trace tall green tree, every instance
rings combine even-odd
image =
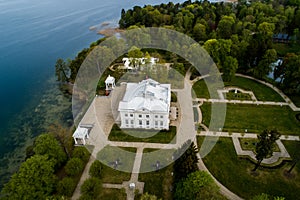
[[[256,156],[257,162],[255,167],[252,171],[256,171],[259,166],[260,166],[262,161],[269,156],[272,156],[274,150],[274,146],[277,139],[278,140],[281,134],[278,131],[274,130],[267,130],[267,129],[257,136],[259,141],[256,145]]]
[[[63,149],[61,145],[59,143],[54,137],[53,135],[47,134],[41,134],[36,138],[33,151],[38,155],[47,155],[50,160],[55,163],[56,168],[61,166],[66,160],[66,154]]]
[[[55,74],[57,78],[57,81],[66,82],[70,81],[69,80],[69,69],[67,64],[63,59],[59,58],[56,62],[55,67]]]
[[[223,77],[224,81],[228,82],[232,80],[235,76],[236,71],[238,68],[238,63],[237,59],[232,57],[233,56],[226,56],[225,61],[222,67],[223,75]]]
[[[197,171],[188,175],[187,178],[183,179],[178,183],[177,182],[174,195],[174,199],[179,200],[193,200],[212,199],[226,199],[219,194],[219,189],[211,177],[207,172],[203,171]]]
[[[3,194],[3,199],[46,199],[53,191],[55,186],[56,180],[54,173],[54,167],[55,163],[51,160],[49,160],[47,155],[34,155],[25,161],[21,166],[18,172],[13,175],[8,183],[4,187],[1,193]]]
[[[174,166],[175,172],[175,176],[176,180],[183,179],[181,178],[186,178],[188,175],[189,174],[198,170],[198,165],[197,167],[198,160],[199,160],[197,156],[198,150],[195,145],[194,143],[189,140],[190,141],[188,141],[182,145],[182,147],[177,150],[174,154],[174,158],[176,159]]]

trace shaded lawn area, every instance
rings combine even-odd
[[[159,163],[159,169],[161,169],[168,166],[169,164],[173,162],[172,157],[174,153],[177,150],[173,149],[144,149],[143,154],[140,170],[140,173],[150,172],[152,171],[156,171],[156,165],[158,161]]]
[[[277,129],[281,134],[298,135],[300,134],[300,122],[296,119],[296,114],[300,112],[295,112],[291,110],[288,106],[274,106],[260,105],[234,104],[227,104],[226,118],[224,127],[222,131],[235,132],[239,132],[243,133],[246,128],[248,132],[261,133],[265,129]],[[205,103],[200,107],[203,117],[203,122],[205,125],[209,125],[211,114],[211,103]],[[220,103],[215,103],[216,106],[220,105]]]
[[[125,191],[121,189],[107,188],[102,188],[101,192],[97,199],[104,200],[126,200],[127,197]]]
[[[139,181],[145,182],[144,189],[144,193],[149,192],[147,193],[155,195],[159,198],[157,199],[172,200],[172,194],[174,178],[172,175],[173,169],[173,164],[170,165],[158,171],[156,171],[145,173],[140,173],[139,176]],[[138,199],[140,198],[136,198],[134,199]]]
[[[286,163],[279,167],[270,169],[261,167],[257,170],[258,174],[257,176],[251,175],[251,171],[254,167],[253,163],[246,159],[237,157],[231,138],[220,138],[212,150],[203,160],[206,166],[213,175],[226,187],[233,192],[245,199],[249,199],[258,194],[265,193],[276,196],[283,196],[287,199],[298,199],[300,192],[300,188],[299,163],[297,168],[294,169],[297,174],[292,180],[284,176],[284,172],[289,165]],[[201,146],[204,137],[198,137],[198,146]]]
[[[121,183],[124,181],[128,181],[130,178],[133,165],[134,162],[136,149],[134,148],[125,148],[117,147],[107,146],[101,150],[97,155],[97,159],[98,159],[103,163],[102,174],[102,178],[101,178],[103,183]],[[116,168],[113,164],[118,158],[119,163]]]
[[[256,150],[256,145],[259,141],[258,139],[252,138],[239,138],[240,144],[242,149],[245,150],[254,151],[252,152],[256,153],[255,148]],[[273,151],[276,152],[280,152],[280,150],[276,142],[274,145],[274,147]]]
[[[224,82],[225,87],[226,86],[235,86],[248,91],[252,91],[256,97],[258,101],[269,101],[284,102],[284,101],[280,95],[275,91],[273,89],[258,82],[253,80],[241,77],[236,77],[230,82]],[[204,80],[203,79],[198,81],[193,85],[193,90],[194,90],[198,98],[204,98],[209,99],[210,95]]]
[[[176,142],[176,128],[175,126],[171,126],[170,125],[169,130],[159,130],[161,131],[155,130],[135,129],[120,129],[118,125],[114,124],[108,138],[111,141],[118,141],[133,142],[137,142],[158,143],[168,143],[175,144]]]

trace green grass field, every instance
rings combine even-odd
[[[265,193],[276,196],[284,196],[288,200],[299,199],[300,193],[300,178],[299,174],[300,170],[299,166],[299,162],[292,173],[296,176],[292,178],[288,178],[283,174],[290,167],[290,163],[286,163],[276,168],[271,169],[261,167],[257,170],[258,174],[257,176],[252,175],[251,171],[254,167],[254,164],[247,159],[237,157],[231,138],[220,138],[212,150],[203,160],[210,172],[226,187],[233,192],[245,199],[250,199],[254,196],[263,193]],[[294,148],[293,142],[289,142],[289,146],[286,147],[288,151]],[[198,146],[201,146],[204,137],[198,137]]]
[[[126,200],[127,198],[125,191],[120,189],[108,188],[103,188],[98,198],[96,199],[107,200]]]
[[[245,90],[252,91],[256,97],[258,101],[269,101],[284,102],[284,101],[280,95],[272,89],[271,88],[253,80],[241,77],[236,77],[230,82],[224,82],[225,87],[226,86],[235,86]],[[205,98],[209,99],[210,97],[209,92],[206,85],[204,80],[200,80],[193,85],[193,89],[195,92],[198,98]]]
[[[117,126],[119,125],[114,124],[108,138],[111,141],[119,141],[134,142],[138,142],[159,143],[176,143],[176,127],[172,126],[170,126],[169,130],[163,130],[159,131],[155,130],[135,129],[121,129]]]
[[[174,178],[172,175],[173,170],[173,166],[172,164],[158,171],[156,171],[145,173],[140,173],[139,176],[139,181],[145,182],[144,189],[144,193],[147,192],[150,194],[156,195],[159,199],[170,200],[174,199],[172,197],[172,193]],[[143,162],[142,160],[142,164],[143,166]]]
[[[224,127],[222,131],[235,132],[239,132],[244,133],[246,128],[248,132],[260,133],[265,129],[276,129],[282,134],[296,135],[300,135],[300,122],[296,118],[296,114],[300,112],[294,112],[287,106],[280,107],[280,106],[253,105],[239,104],[227,104],[226,118]],[[210,121],[211,113],[211,103],[205,103],[200,107],[203,117],[203,123],[208,126]],[[216,106],[219,105],[215,103]]]
[[[103,183],[122,183],[122,182],[130,179],[130,175],[132,170],[135,157],[136,153],[135,155],[136,149],[134,148],[125,148],[109,146],[107,146],[100,151],[99,151],[97,155],[97,159],[101,161],[103,164],[103,174],[102,172],[103,178]],[[115,167],[114,163],[117,159],[119,164]]]

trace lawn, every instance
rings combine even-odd
[[[111,141],[116,141],[137,142],[158,143],[170,143],[175,144],[176,142],[176,127],[174,126],[170,126],[169,130],[159,130],[161,131],[155,130],[135,129],[120,129],[118,125],[114,124],[108,138]]]
[[[294,169],[295,177],[293,178],[288,178],[284,176],[284,172],[289,165],[285,163],[279,167],[270,169],[261,167],[257,170],[258,174],[257,176],[252,175],[251,171],[254,167],[254,164],[247,159],[243,158],[237,158],[231,138],[220,138],[212,151],[202,159],[209,170],[222,184],[230,190],[243,198],[248,199],[258,194],[265,193],[276,196],[283,196],[287,199],[299,199],[300,193],[300,176],[298,175],[300,171],[299,166]],[[198,137],[198,146],[201,146],[204,137]]]
[[[107,146],[101,150],[97,155],[97,159],[101,161],[103,164],[102,175],[103,175],[102,179],[103,183],[121,183],[124,181],[129,181],[134,162],[136,149],[134,148],[126,148]],[[116,160],[118,160],[118,166],[114,165]]]
[[[173,165],[170,165],[166,167],[157,171],[150,172],[146,173],[143,173],[139,174],[139,181],[145,182],[144,189],[144,193],[147,192],[150,194],[156,195],[159,199],[170,200],[174,199],[172,198],[173,182],[173,178],[174,178],[172,174],[173,172]]]
[[[248,132],[260,133],[265,129],[276,129],[282,134],[299,135],[300,126],[300,122],[296,118],[296,114],[300,112],[294,112],[287,106],[271,106],[261,105],[235,104],[227,104],[226,118],[224,127],[222,131],[235,132],[239,132],[244,133],[246,128]],[[203,122],[205,125],[209,125],[211,113],[211,103],[205,103],[200,107],[203,117]],[[215,103],[215,107],[221,104]]]
[[[255,149],[256,149],[256,145],[259,141],[258,139],[252,138],[239,138],[240,143],[243,150],[247,150],[251,151],[256,152]],[[280,150],[277,144],[275,142],[273,151],[276,152],[280,152]]]
[[[127,198],[125,191],[121,189],[107,188],[102,188],[102,190],[100,194],[97,199],[106,200],[126,200]]]
[[[159,162],[159,169],[166,167],[171,163],[173,162],[172,158],[173,154],[175,151],[174,149],[144,149],[141,166],[140,171],[140,173],[150,172],[151,171],[155,171],[157,162]]]
[[[279,94],[269,87],[262,84],[256,81],[249,79],[241,77],[236,77],[230,82],[224,82],[225,87],[226,86],[235,86],[248,91],[252,91],[256,97],[258,101],[268,101],[285,102]],[[204,80],[200,80],[193,85],[193,89],[195,92],[198,98],[204,98],[209,99],[210,95]]]
[[[225,98],[225,99],[230,100],[252,100],[250,95],[248,94],[243,93],[239,92],[235,93],[234,91],[230,91],[226,93],[223,93],[223,94]]]

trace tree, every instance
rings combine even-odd
[[[233,26],[235,23],[235,19],[231,16],[223,16],[221,20],[219,22],[217,29],[217,31],[219,38],[229,39],[231,37],[233,30]]]
[[[1,193],[4,195],[4,199],[44,199],[52,193],[54,188],[56,180],[54,173],[54,167],[55,163],[51,160],[49,160],[47,155],[34,155],[25,161],[20,167],[19,171],[13,175],[8,183],[4,187]]]
[[[56,123],[49,126],[48,132],[55,137],[57,141],[59,141],[60,144],[63,148],[65,152],[69,158],[71,157],[71,153],[73,149],[72,131],[68,128],[63,127],[63,126],[58,123]]]
[[[65,82],[67,81],[68,83],[69,77],[66,75],[69,73],[68,69],[69,70],[68,66],[64,60],[60,58],[56,61],[55,68],[55,74],[57,78],[57,81]]]
[[[89,170],[89,173],[91,177],[100,178],[101,178],[102,166],[101,162],[99,160],[95,160],[92,164]]]
[[[198,23],[194,26],[193,30],[193,34],[196,41],[205,41],[207,38],[206,30],[206,26],[200,23]]]
[[[76,176],[80,174],[83,170],[84,169],[84,165],[83,161],[78,158],[71,158],[67,163],[65,167],[66,174],[70,176]]]
[[[66,197],[71,197],[76,187],[76,183],[73,178],[67,177],[63,178],[60,182],[59,180],[57,187],[57,192],[61,195],[68,196]]]
[[[140,65],[138,58],[142,58],[143,57],[143,53],[140,49],[135,46],[131,47],[131,48],[128,53],[128,58],[129,56],[132,60],[131,59],[131,63],[135,68]]]
[[[258,66],[253,69],[254,73],[254,77],[255,76],[259,78],[262,78],[267,75],[272,70],[271,68],[271,64],[276,61],[277,57],[277,53],[275,49],[268,49],[265,53],[262,60],[259,62]]]
[[[197,171],[188,175],[187,178],[183,179],[179,182],[176,185],[174,196],[174,199],[179,200],[183,199],[188,200],[216,199],[220,199],[221,197],[222,196],[218,193],[219,189],[211,177],[207,172],[203,171]]]
[[[224,81],[228,82],[230,81],[235,77],[235,73],[238,68],[238,63],[237,59],[230,56],[226,56],[225,61],[222,67],[223,71],[223,77]]]
[[[174,158],[176,159],[174,166],[175,172],[175,178],[178,180],[184,178],[186,178],[188,175],[189,174],[198,170],[198,165],[197,167],[198,160],[199,160],[197,156],[198,150],[195,145],[194,143],[189,140],[190,141],[188,141],[182,145],[182,147],[177,150],[174,154]]]
[[[100,179],[94,178],[93,177],[88,179],[82,184],[81,189],[81,194],[84,196],[90,197],[92,199],[96,199],[99,194],[100,194],[102,186],[101,183]]]
[[[268,158],[267,157],[272,155],[273,153],[275,141],[279,139],[280,135],[280,134],[278,131],[274,130],[264,130],[262,133],[257,136],[259,141],[256,145],[256,155],[257,163],[253,171],[256,171],[257,169],[260,165],[264,158]]]
[[[55,164],[56,168],[61,166],[66,160],[66,155],[64,151],[57,140],[55,139],[53,135],[47,134],[41,134],[41,135],[37,137],[34,143],[34,149],[35,154],[40,155],[47,155],[49,159],[54,159]]]

